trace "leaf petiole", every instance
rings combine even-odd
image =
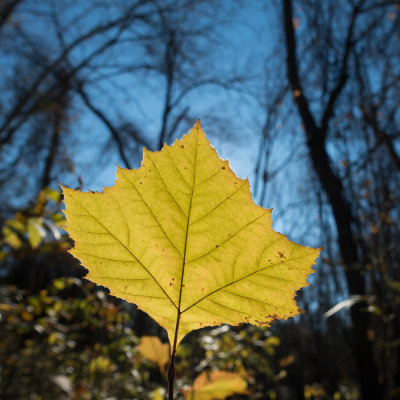
[[[168,384],[168,400],[173,400],[173,396],[174,382],[176,374],[175,365],[175,359],[177,347],[177,343],[179,326],[181,313],[179,309],[178,308],[177,315],[177,319],[176,323],[174,339],[172,349],[170,362],[167,374]]]

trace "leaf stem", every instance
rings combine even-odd
[[[173,400],[173,394],[174,382],[176,373],[175,368],[175,356],[174,352],[171,356],[171,358],[167,375],[168,381],[168,400]]]
[[[178,332],[179,328],[180,318],[181,313],[178,308],[177,317],[174,339],[172,349],[170,362],[167,374],[168,382],[168,400],[173,400],[173,396],[174,382],[176,374],[175,365],[175,359],[177,347]]]

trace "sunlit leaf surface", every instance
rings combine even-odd
[[[304,247],[293,243],[272,229],[271,211],[253,203],[248,180],[239,179],[230,168],[228,161],[220,159],[197,122],[189,134],[158,152],[145,151],[141,167],[136,170],[118,168],[116,185],[104,189],[103,193],[85,193],[63,187],[66,207],[67,230],[76,243],[71,252],[89,271],[87,278],[110,289],[111,294],[135,303],[167,330],[171,343],[176,337],[176,344],[189,332],[198,328],[226,323],[234,325],[245,323],[268,325],[270,321],[294,316],[300,312],[294,299],[296,290],[307,285],[306,278],[312,271],[312,266],[320,250]]]

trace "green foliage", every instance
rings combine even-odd
[[[50,221],[61,221],[60,200],[58,193],[45,191],[41,193],[32,208],[17,212],[14,218],[8,220],[4,226],[12,226],[16,221],[19,228],[15,234],[19,242],[18,246],[11,246],[9,232],[4,228],[1,248],[3,256],[1,266],[6,281],[14,279],[18,286],[4,284],[0,286],[0,357],[2,364],[0,375],[0,399],[28,398],[36,400],[61,399],[67,396],[73,399],[86,399],[127,398],[144,399],[162,397],[165,378],[156,365],[139,354],[138,341],[132,328],[135,324],[135,311],[126,303],[108,295],[103,290],[95,289],[93,284],[76,277],[50,279],[54,274],[62,275],[66,272],[80,274],[77,264],[65,251],[70,247],[70,243],[60,230],[54,231],[43,229],[40,244],[32,246],[28,225],[32,218],[38,219],[45,228]],[[242,361],[253,357],[238,358],[230,345],[235,341],[235,350],[247,348],[247,355],[252,352],[252,336],[248,336],[245,329],[240,333],[233,333],[225,327],[203,332],[199,337],[192,335],[190,344],[181,349],[179,356],[177,385],[180,391],[178,395],[183,399],[182,388],[191,386],[195,378],[203,372],[217,369],[238,372],[250,369],[250,391],[259,390],[254,384],[254,368]],[[258,373],[264,377],[269,363],[264,353],[260,353]],[[215,353],[210,351],[211,347],[218,349]],[[267,332],[263,327],[259,332]],[[11,270],[11,276],[6,275]]]
[[[112,396],[119,399],[124,397],[139,398],[148,377],[147,373],[141,374],[135,373],[138,367],[134,349],[137,339],[128,325],[129,317],[122,304],[117,304],[101,290],[95,290],[92,284],[73,278],[55,280],[51,286],[37,294],[11,287],[2,287],[0,291],[0,359],[4,360],[1,375],[1,398],[58,399],[65,392],[77,399],[101,399]],[[73,291],[78,297],[65,296],[65,293]]]
[[[32,217],[41,220],[44,227],[48,226],[47,221],[61,221],[59,194],[51,198],[42,193],[31,209],[22,210],[9,220],[21,223],[18,235],[20,247],[13,247],[3,234],[0,250],[2,254],[1,269],[4,283],[14,280],[17,285],[3,284],[0,288],[0,356],[2,368],[0,372],[0,399],[12,399],[57,400],[66,398],[67,394],[73,399],[164,399],[165,378],[156,363],[145,359],[136,348],[139,342],[133,329],[137,327],[138,315],[132,307],[81,279],[82,272],[75,261],[65,250],[71,246],[69,241],[58,229],[58,235],[46,228],[38,246],[32,246],[28,230],[28,222]],[[314,338],[293,321],[289,324],[274,326],[274,335],[269,328],[250,326],[232,327],[224,326],[192,332],[179,348],[176,363],[177,375],[177,399],[184,399],[183,390],[189,388],[202,373],[219,370],[246,374],[249,394],[235,395],[228,399],[279,399],[305,397],[311,399],[323,399],[329,396],[339,399],[347,399],[356,394],[357,388],[345,372],[339,380],[340,385],[332,386],[324,379],[318,379],[318,369],[311,362],[319,355],[312,352],[312,346],[301,344],[313,342]],[[56,278],[65,274],[76,275],[68,278]],[[154,335],[158,330],[144,332]],[[14,272],[10,278],[7,271]],[[306,365],[307,374],[302,373]]]
[[[10,286],[0,288],[0,358],[4,360],[1,375],[0,398],[60,399],[67,393],[75,399],[104,399],[112,397],[119,399],[125,398],[148,399],[150,393],[163,383],[163,378],[157,366],[143,360],[136,348],[138,341],[129,325],[132,320],[125,309],[126,303],[115,304],[115,298],[108,296],[104,291],[95,289],[93,284],[75,278],[55,279],[52,285],[36,294]],[[254,398],[259,398],[279,380],[279,366],[274,358],[275,350],[279,342],[267,329],[254,327],[244,330],[231,330],[225,326],[208,331],[203,331],[200,336],[194,335],[179,349],[177,366],[179,390],[191,385],[193,381],[202,371],[223,370],[238,372],[247,371],[249,378],[249,390]],[[246,394],[233,398],[249,398]]]
[[[55,190],[45,189],[39,193],[35,203],[30,207],[17,211],[13,217],[4,221],[0,235],[0,278],[3,283],[9,283],[35,291],[45,288],[54,278],[62,276],[82,276],[83,270],[78,268],[78,264],[65,251],[70,248],[72,243],[60,228],[65,222],[61,209],[61,194]]]
[[[278,351],[281,345],[279,338],[271,334],[270,329],[264,327],[248,326],[240,328],[224,325],[220,327],[203,330],[195,334],[191,334],[188,339],[182,343],[178,349],[177,358],[177,375],[181,378],[177,385],[191,385],[196,377],[203,371],[221,370],[236,372],[245,374],[248,385],[248,395],[237,395],[231,398],[244,399],[265,399],[274,398],[272,393],[276,392],[277,388],[282,382],[286,376],[286,371],[281,368]]]
[[[2,283],[0,290],[0,399],[60,399],[66,396],[73,399],[136,398],[148,398],[148,393],[156,387],[157,381],[150,380],[150,370],[143,369],[139,374],[140,365],[135,348],[137,340],[130,326],[132,322],[125,303],[108,296],[104,290],[95,289],[93,284],[78,278],[82,271],[66,251],[72,244],[58,227],[64,221],[60,209],[60,193],[46,190],[39,194],[37,201],[31,208],[18,211],[14,217],[5,222],[0,243],[2,257],[0,261]],[[40,240],[32,240],[30,225],[33,219],[40,222]],[[116,380],[121,384],[115,385]]]
[[[2,230],[2,236],[1,245],[10,247],[15,250],[19,250],[25,248],[36,249],[41,245],[51,242],[59,242],[62,238],[58,228],[64,225],[65,221],[64,217],[60,211],[60,205],[61,197],[60,192],[47,188],[40,192],[33,207],[17,212],[14,217],[5,221]],[[3,256],[7,253],[3,252]]]

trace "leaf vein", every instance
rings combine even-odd
[[[232,235],[231,235],[225,240],[217,245],[207,252],[187,262],[187,264],[194,262],[210,254],[220,247],[224,245],[249,226],[267,214],[268,210],[267,209],[264,213],[256,217],[256,218],[249,222]]]
[[[229,195],[223,200],[213,208],[205,214],[196,220],[191,223],[192,226],[206,217],[210,214],[214,212],[214,211],[228,200],[230,199],[237,193],[242,189],[246,182],[245,180],[236,190]]]
[[[130,296],[141,297],[151,298],[165,300],[167,299],[164,297],[153,296],[147,295],[143,295],[134,293],[124,292],[117,292],[120,293],[122,295],[128,295]]]
[[[280,277],[270,275],[262,274],[258,274],[260,275],[269,278],[273,279],[287,282],[291,282],[299,284],[303,284],[305,283],[300,281],[289,279],[287,279]]]
[[[201,182],[197,184],[197,187],[201,186],[205,183],[210,180],[214,177],[217,176],[220,172],[221,174],[222,169],[220,168],[218,168],[217,172],[216,172]]]
[[[223,318],[223,320],[229,321],[234,325],[238,324],[237,323],[237,322],[229,318],[225,315],[221,315],[217,313],[213,310],[205,309],[199,306],[197,306],[197,308],[208,313],[212,315],[214,315],[220,318]]]
[[[177,306],[169,296],[161,285],[158,281],[146,267],[135,255],[132,251],[119,240],[106,226],[93,215],[93,216],[104,228],[106,230],[110,233],[110,235],[116,239],[132,256],[143,268],[151,277],[154,281],[160,288],[169,301],[173,304],[176,309],[178,307]],[[83,209],[85,209],[88,214],[92,215],[88,209],[74,196],[71,196],[79,203]]]
[[[227,306],[224,304],[219,303],[211,299],[207,299],[211,302],[223,308],[225,308],[232,311],[236,312],[240,314],[251,315],[247,312],[244,312],[237,309],[232,308]]]
[[[76,256],[83,255],[85,255],[97,258],[101,260],[105,260],[115,262],[124,262],[137,263],[138,261],[134,259],[129,260],[125,260],[115,259],[105,257],[85,252],[78,250],[79,254],[79,255]]]
[[[130,244],[130,227],[129,225],[125,214],[117,197],[114,196],[110,190],[109,194],[114,200],[117,205],[123,220],[126,227],[127,233],[127,246],[124,246],[127,248]]]
[[[127,180],[133,187],[149,210],[154,219],[157,223],[165,236],[172,245],[176,250],[181,257],[183,257],[183,256],[177,247],[170,238],[167,234],[164,229],[161,225],[150,206],[149,205],[144,199],[142,195],[136,186],[134,182],[132,182],[123,172],[122,168],[120,171]]]
[[[192,190],[192,188],[188,182],[186,180],[182,174],[175,161],[175,160],[170,153],[171,152],[166,152],[166,153],[170,159],[173,165],[181,178],[181,179],[190,190]]]
[[[86,234],[103,235],[109,235],[109,233],[107,232],[93,232],[82,229],[74,228],[68,228],[67,226],[68,230],[72,230],[77,232],[88,233]]]
[[[155,169],[168,193],[172,199],[176,204],[184,216],[187,218],[188,216],[185,212],[172,194],[165,182],[155,163],[152,158],[148,155],[148,157],[151,161]]]
[[[274,304],[270,303],[257,299],[252,298],[238,293],[231,292],[227,290],[224,289],[223,291],[229,294],[245,299],[255,302],[265,305],[268,305],[274,307],[275,309],[279,309],[278,308],[291,310],[291,308],[289,307],[285,307],[281,305],[278,306]]]
[[[250,273],[240,278],[235,281],[229,283],[207,294],[195,302],[191,305],[184,309],[181,313],[185,312],[213,294],[225,289],[227,287],[235,284],[249,277],[262,271],[284,263],[285,262],[279,262],[274,264],[273,264],[257,270]],[[301,259],[309,256],[309,254],[306,254],[295,258],[293,258],[289,261],[299,260]]]
[[[190,220],[192,205],[193,198],[194,196],[195,184],[196,180],[197,166],[198,136],[196,142],[196,147],[194,163],[193,174],[193,182],[191,195],[188,214],[187,219],[186,231],[185,238],[184,253],[182,265],[182,270],[180,284],[180,289],[178,305],[178,309],[180,312],[181,303],[183,288],[183,284],[185,268],[186,264],[187,264],[186,259],[187,246],[189,234],[190,224]]]
[[[94,279],[98,278],[112,280],[129,281],[142,281],[151,280],[151,278],[120,278],[116,277],[98,276],[94,276],[91,274],[89,274],[90,279]]]

